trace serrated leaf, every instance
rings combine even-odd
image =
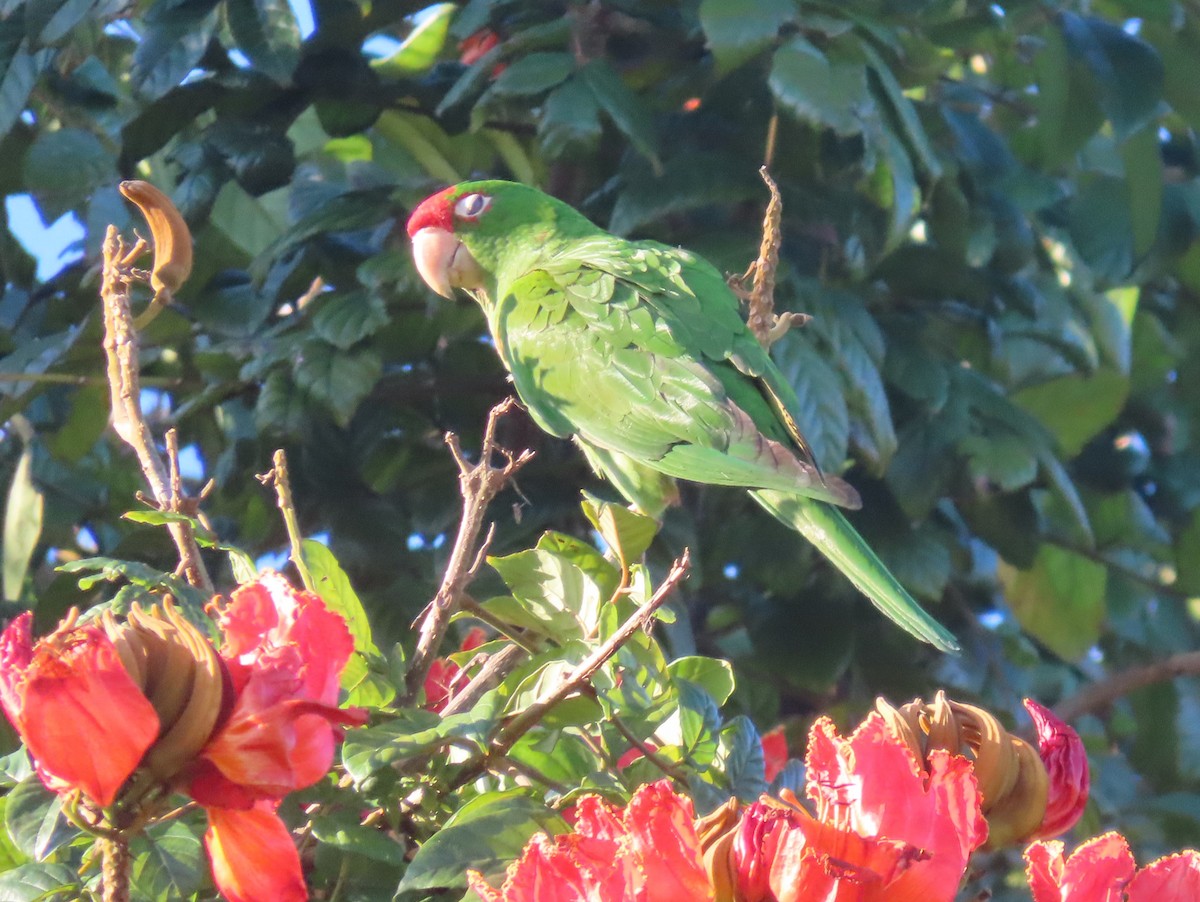
[[[667,666],[667,673],[674,679],[683,679],[700,686],[711,695],[718,706],[723,705],[732,694],[734,687],[734,676],[732,666],[727,660],[698,656],[686,656],[670,662]]]
[[[545,550],[534,549],[501,558],[489,558],[488,562],[500,575],[516,598],[535,611],[540,608],[551,614],[558,612],[570,614],[581,635],[591,634],[596,627],[602,604],[608,599],[596,582],[575,564]]]
[[[866,67],[860,63],[832,60],[804,38],[797,36],[776,51],[768,83],[772,93],[782,106],[798,118],[820,127],[827,127],[842,135],[849,136],[862,133],[865,122],[875,116],[874,101],[868,89]]]
[[[5,827],[11,839],[22,853],[41,862],[58,848],[75,837],[79,831],[62,814],[62,797],[46,789],[38,777],[30,776],[7,793],[4,813]]]
[[[341,350],[346,350],[361,340],[373,334],[388,322],[387,310],[381,298],[364,290],[336,294],[322,300],[320,307],[313,318],[312,327],[315,334]]]
[[[44,505],[44,497],[32,481],[33,447],[26,444],[17,462],[9,488],[4,517],[2,586],[5,599],[17,599],[21,597],[28,568],[42,532]]]
[[[1032,567],[1026,570],[1019,570],[1002,562],[999,571],[1006,601],[1018,621],[1025,630],[1067,661],[1077,661],[1097,642],[1106,613],[1105,597],[1107,571],[1104,565],[1074,552],[1044,543],[1039,549]]]
[[[530,790],[512,789],[478,796],[465,804],[427,841],[417,851],[398,888],[399,892],[425,890],[443,887],[465,887],[467,869],[479,870],[486,877],[492,877],[520,854],[530,836],[539,830],[554,834],[567,831],[567,823]]]
[[[654,519],[622,505],[603,501],[585,492],[582,507],[586,516],[615,554],[624,569],[639,561],[649,547],[658,531],[658,524]]]
[[[132,866],[131,871],[131,889],[140,897],[156,899],[187,899],[195,893],[207,876],[207,867],[200,840],[185,823],[175,821],[162,828],[154,828],[147,834],[136,836],[131,843]]]
[[[257,69],[279,84],[288,84],[299,59],[301,37],[295,14],[291,5],[279,0],[228,0],[226,7],[230,28],[238,47],[254,64]]]
[[[78,577],[78,584],[83,591],[88,591],[103,581],[115,582],[125,580],[148,591],[158,590],[170,593],[181,603],[201,612],[210,599],[206,594],[171,574],[163,572],[140,562],[122,560],[103,556],[97,556],[67,562],[58,566],[58,571],[73,574],[89,574]]]
[[[718,77],[724,75],[751,59],[770,45],[777,37],[781,28],[796,19],[797,11],[793,0],[701,0],[698,13],[708,46],[716,60]]]
[[[301,558],[312,579],[317,593],[329,608],[344,619],[354,640],[355,650],[363,654],[378,656],[380,652],[373,640],[370,624],[362,604],[343,569],[327,546],[312,539],[306,539],[301,542]],[[343,679],[343,686],[348,685]]]
[[[493,83],[489,93],[504,96],[530,96],[540,94],[558,85],[567,79],[574,70],[575,64],[573,57],[569,53],[546,52],[535,52],[521,58],[506,67]]]
[[[643,100],[631,90],[607,61],[603,59],[594,59],[578,71],[579,75],[591,90],[598,105],[629,140],[636,151],[649,160],[656,171],[661,167],[658,151],[658,141],[653,118]]]
[[[719,760],[730,789],[739,800],[747,804],[756,801],[767,788],[765,777],[765,761],[760,734],[750,719],[743,715],[737,715],[721,728]]]
[[[0,873],[0,896],[8,902],[41,902],[46,899],[69,898],[75,899],[82,898],[82,889],[77,872],[65,863],[26,863]]]
[[[538,132],[543,152],[547,157],[554,159],[574,151],[582,152],[590,149],[598,143],[602,133],[602,128],[599,116],[600,108],[592,91],[580,77],[571,77],[551,91],[543,103],[541,115],[538,120]]]
[[[305,343],[295,370],[296,383],[327,408],[340,425],[347,425],[361,401],[369,394],[382,374],[382,361],[378,352],[370,347],[354,351],[342,351],[323,341],[312,340]]]

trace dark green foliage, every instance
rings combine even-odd
[[[698,564],[663,635],[667,660],[696,652],[731,657],[738,687],[726,702],[720,676],[672,673],[650,640],[626,652],[649,686],[615,685],[517,746],[512,754],[564,784],[616,788],[613,774],[591,772],[568,727],[617,706],[648,736],[666,696],[687,711],[678,742],[695,782],[752,795],[759,785],[748,734],[784,718],[808,719],[820,709],[854,720],[881,693],[897,701],[941,687],[1016,717],[1023,694],[1052,703],[1113,672],[1197,646],[1200,581],[1200,99],[1200,18],[1188,5],[1140,0],[798,4],[788,0],[627,0],[593,3],[472,0],[457,11],[404,0],[315,3],[317,30],[302,37],[290,5],[272,0],[163,0],[150,4],[8,2],[0,28],[0,177],[6,193],[30,192],[47,221],[70,212],[86,227],[82,258],[41,283],[27,249],[0,228],[0,412],[6,511],[3,552],[4,611],[38,600],[44,619],[112,597],[134,601],[176,560],[159,526],[122,519],[142,481],[136,463],[105,425],[95,260],[105,225],[138,226],[114,189],[119,178],[145,177],[171,193],[195,229],[198,263],[177,304],[142,336],[152,426],[175,425],[216,487],[204,505],[218,541],[262,556],[286,545],[271,495],[255,480],[279,445],[288,449],[304,533],[325,534],[370,620],[376,648],[358,662],[362,703],[383,705],[412,620],[433,595],[460,512],[456,470],[440,438],[449,429],[475,449],[486,411],[508,391],[476,306],[433,298],[412,270],[401,225],[414,204],[440,186],[479,174],[534,182],[617,233],[681,244],[733,273],[756,256],[765,191],[756,179],[772,112],[780,115],[771,169],[785,196],[778,305],[817,317],[776,346],[776,360],[796,388],[816,454],[861,490],[865,507],[850,519],[966,649],[952,660],[919,645],[876,615],[820,558],[736,491],[689,489],[647,554],[655,573],[685,544]],[[503,423],[501,443],[539,454],[495,505],[497,568],[472,589],[502,619],[537,611],[557,642],[611,625],[596,608],[614,577],[579,547],[596,529],[632,559],[645,545],[638,525],[582,513],[579,488],[612,499],[575,451],[516,414]],[[1200,832],[1200,689],[1184,679],[1116,702],[1077,722],[1094,754],[1096,797],[1081,831],[1120,826],[1149,858]],[[0,845],[1,884],[16,899],[79,879],[32,857],[57,835],[23,777],[5,775],[11,845]],[[196,887],[192,852],[170,831],[149,837],[138,886],[167,899]],[[497,811],[460,810],[455,836],[550,826],[522,794]],[[475,737],[473,722],[420,721],[390,724],[403,754]],[[341,849],[379,856],[337,818],[317,825],[317,881],[337,882]],[[414,900],[463,863],[428,845],[401,884]],[[1000,856],[980,862],[995,899],[1022,898],[1002,882],[1014,861]],[[383,898],[368,868],[354,867],[346,898]],[[368,786],[384,779],[347,749],[347,767]],[[464,62],[457,43],[491,36],[496,46]],[[222,587],[235,578],[224,552],[206,551]],[[533,659],[518,694],[549,678]],[[342,585],[333,557],[309,564]],[[386,861],[390,893],[404,864]],[[446,813],[418,811],[426,827]]]

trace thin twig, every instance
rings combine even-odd
[[[1118,699],[1146,686],[1183,676],[1200,674],[1200,650],[1172,655],[1159,661],[1126,669],[1090,684],[1058,704],[1054,709],[1055,714],[1063,720],[1070,722],[1085,714],[1093,713],[1110,705]]]
[[[658,755],[654,749],[647,743],[638,738],[632,730],[619,715],[614,713],[609,719],[625,739],[635,748],[641,752],[643,757],[666,775],[678,781],[686,783],[687,775],[683,770]]]
[[[21,382],[83,386],[92,385],[108,385],[107,376],[81,375],[55,372],[33,373],[16,373],[0,372],[0,383]],[[179,377],[141,377],[141,384],[158,387],[178,387],[185,381]]]
[[[491,534],[480,545],[478,537],[484,525],[487,506],[519,469],[533,457],[533,451],[525,450],[517,455],[495,444],[497,422],[513,407],[515,401],[510,397],[493,408],[488,416],[478,464],[472,465],[464,458],[457,435],[448,432],[445,440],[458,467],[463,510],[457,535],[440,587],[424,613],[417,642],[406,677],[406,692],[401,704],[411,704],[420,692],[463,592],[482,566]],[[506,460],[503,466],[495,467],[490,463],[494,454],[498,454]]]
[[[444,718],[471,709],[485,693],[496,686],[527,657],[527,651],[516,644],[507,646],[489,656],[478,672],[464,687],[451,697],[440,712]]]
[[[486,751],[467,761],[453,782],[455,788],[470,782],[487,769],[489,761],[504,756],[525,733],[539,722],[555,706],[575,693],[636,633],[648,625],[658,610],[690,570],[690,553],[685,549],[656,591],[614,634],[574,668],[557,687],[516,715],[494,738]]]
[[[777,186],[769,173],[767,165],[760,167],[760,174],[770,193],[770,198],[764,216],[759,255],[742,276],[731,276],[728,281],[732,290],[748,304],[747,326],[764,347],[768,348],[794,325],[801,325],[809,319],[806,314],[786,312],[778,315],[774,314],[774,294],[781,242],[782,198]],[[773,130],[768,140],[773,141]]]
[[[184,512],[180,497],[171,492],[171,478],[166,465],[155,448],[153,438],[141,412],[137,333],[133,328],[130,307],[129,251],[115,226],[109,226],[103,247],[104,259],[101,295],[104,309],[105,335],[103,344],[107,360],[107,378],[110,387],[113,429],[134,450],[155,502],[161,511]],[[190,584],[210,593],[213,588],[189,523],[175,521],[166,525],[176,545],[185,577]]]
[[[270,485],[275,488],[278,506],[283,517],[290,544],[290,557],[300,576],[306,591],[316,593],[315,584],[303,559],[302,548],[302,538],[292,494],[286,454],[283,449],[277,449],[273,456],[273,468],[267,473],[256,476],[263,485]]]

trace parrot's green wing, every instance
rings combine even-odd
[[[582,443],[628,456],[666,475],[704,483],[777,490],[856,507],[858,494],[838,477],[825,477],[791,445],[793,440],[760,379],[747,373],[734,357],[758,354],[753,362],[775,370],[748,332],[734,308],[727,323],[710,311],[679,276],[680,264],[672,255],[639,246],[630,272],[622,259],[605,270],[598,255],[553,261],[505,286],[490,314],[497,346],[512,375],[519,394],[541,426],[556,435],[575,435]]]
[[[957,642],[902,587],[843,516],[823,501],[857,507],[857,493],[839,478],[823,475],[795,449],[805,447],[794,422],[795,394],[747,328],[721,276],[708,264],[684,252],[648,243],[618,243],[608,235],[571,242],[570,251],[547,260],[502,289],[489,314],[498,348],[531,415],[550,433],[576,439],[595,468],[645,511],[660,512],[671,482],[654,479],[652,472],[699,482],[743,486],[777,519],[804,535],[888,617],[919,638],[946,651],[956,650]]]

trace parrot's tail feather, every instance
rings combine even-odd
[[[758,503],[784,524],[801,533],[847,577],[880,611],[912,635],[946,652],[958,652],[960,647],[954,636],[929,615],[905,590],[854,528],[835,507],[810,499],[776,491],[758,490],[750,492]]]

